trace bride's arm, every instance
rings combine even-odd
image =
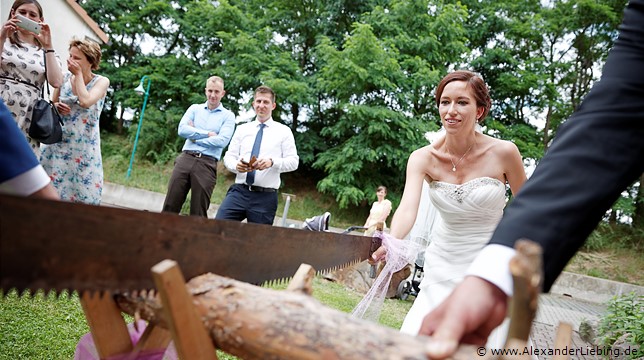
[[[406,179],[403,195],[400,203],[393,216],[390,229],[390,234],[399,239],[404,238],[410,231],[415,221],[417,215],[422,188],[423,181],[426,175],[424,170],[427,166],[427,150],[422,148],[413,152],[410,156],[407,164]]]
[[[416,150],[412,153],[408,160],[406,174],[406,180],[402,198],[400,203],[393,216],[390,229],[390,235],[398,239],[403,239],[410,231],[415,222],[418,211],[423,182],[426,177],[425,170],[428,166],[429,157],[427,147]],[[386,249],[382,246],[372,254],[373,261],[379,261],[384,259],[386,254]]]
[[[527,179],[521,155],[517,147],[514,143],[504,140],[502,150],[503,154],[499,157],[504,160],[504,174],[510,186],[513,195],[516,196],[519,191]]]

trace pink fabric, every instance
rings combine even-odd
[[[170,343],[167,349],[149,350],[136,355],[128,354],[118,355],[107,358],[107,360],[177,360],[178,358],[173,343]],[[99,358],[91,333],[84,334],[77,345],[74,356],[74,360],[99,360]],[[128,324],[128,329],[133,345],[136,345],[142,336],[147,325],[145,321],[139,320],[135,328],[134,323]]]
[[[386,263],[380,274],[375,280],[370,289],[361,301],[352,312],[352,317],[355,317],[378,322],[382,306],[393,274],[414,261],[418,253],[421,249],[421,245],[413,241],[401,240],[380,231],[376,231],[373,236],[381,238],[383,245],[387,250],[385,259]]]

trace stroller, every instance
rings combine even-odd
[[[329,222],[331,214],[328,211],[323,214],[306,219],[302,225],[302,229],[313,231],[318,231],[325,232],[329,231]],[[344,231],[340,234],[347,234],[353,231],[358,230],[358,231],[362,230],[363,231],[368,229],[368,227],[360,226],[351,226]],[[376,274],[376,265],[371,265],[369,275],[370,278],[375,278]]]
[[[405,300],[410,296],[417,296],[420,290],[419,286],[423,278],[424,272],[424,258],[425,250],[419,252],[414,264],[414,270],[411,276],[400,283],[397,288],[396,297]],[[302,229],[313,231],[329,231],[329,222],[331,214],[328,211],[323,214],[308,218],[307,218],[302,225]],[[346,234],[356,230],[366,230],[368,227],[358,226],[351,226],[341,233]],[[420,242],[423,249],[425,249],[427,242],[424,238],[420,237],[415,240]],[[375,277],[375,268],[373,265],[370,274],[371,279]]]
[[[329,231],[329,222],[331,214],[328,212],[323,213],[325,214],[315,216],[310,218],[307,218],[302,225],[302,229],[313,231],[319,231],[324,232]],[[351,226],[342,232],[342,234],[347,234],[355,230],[366,230],[366,227],[358,226]]]
[[[410,295],[416,297],[420,290],[419,286],[423,278],[424,272],[424,251],[418,253],[418,255],[414,263],[414,270],[411,276],[405,280],[400,283],[397,290],[396,296],[402,300],[406,300]]]

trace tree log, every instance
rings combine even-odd
[[[187,287],[196,309],[208,331],[216,348],[244,359],[379,359],[387,360],[404,359],[427,359],[424,349],[428,338],[423,336],[410,336],[393,329],[360,319],[352,318],[349,314],[326,307],[315,299],[298,292],[270,290],[212,274],[205,274],[189,280]],[[115,295],[115,299],[122,311],[167,328],[167,321],[158,298],[153,294],[125,294]],[[462,346],[452,359],[468,359],[481,358],[476,355],[476,346]]]
[[[424,336],[410,336],[393,329],[360,319],[352,318],[349,314],[328,308],[309,295],[312,268],[301,267],[289,291],[280,291],[263,288],[210,273],[196,277],[188,282],[187,288],[197,313],[207,330],[216,348],[244,359],[367,359],[399,360],[426,359],[425,346],[429,338]],[[536,310],[541,283],[541,248],[535,243],[521,239],[516,245],[517,255],[511,260],[510,267],[514,281],[514,295],[511,305],[511,321],[506,348],[520,348],[525,346]],[[148,321],[152,324],[167,328],[169,323],[167,316],[156,294],[123,293],[115,295],[116,302],[122,311]],[[452,358],[456,360],[496,358],[489,352],[481,358],[476,346],[462,345]],[[527,359],[525,355],[505,359]]]

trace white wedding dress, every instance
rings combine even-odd
[[[424,277],[420,285],[420,291],[401,328],[401,332],[417,335],[424,317],[444,300],[464,277],[465,272],[479,252],[488,242],[502,215],[506,200],[506,188],[504,183],[494,178],[480,177],[459,185],[436,181],[429,183],[429,200],[440,215],[431,220],[432,228],[428,230],[430,242],[425,252],[424,267]],[[507,331],[507,319],[502,326],[496,329],[488,339],[487,347],[492,348],[499,348],[503,345]]]

